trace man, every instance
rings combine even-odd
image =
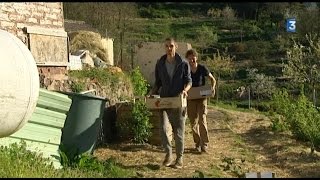
[[[203,98],[199,99],[195,99],[186,101],[188,106],[187,108],[187,112],[191,123],[192,129],[193,138],[195,143],[195,148],[198,153],[207,152],[209,140],[208,133],[206,116],[207,114],[207,98]],[[188,59],[191,69],[192,87],[197,87],[202,86],[206,84],[205,79],[206,75],[211,80],[212,98],[215,93],[215,89],[216,81],[215,79],[206,66],[197,63],[198,57],[198,53],[193,49],[191,49],[186,52],[186,58]]]
[[[173,38],[167,38],[165,41],[165,46],[166,54],[161,57],[157,62],[155,68],[155,83],[151,92],[151,94],[158,94],[160,88],[160,97],[176,97],[182,95],[187,98],[187,91],[191,88],[192,84],[191,76],[190,71],[190,66],[186,60],[182,59],[180,55],[176,53],[177,45]],[[163,144],[166,154],[163,165],[167,167],[170,166],[173,161],[172,154],[172,147],[168,132],[167,125],[171,124],[174,136],[175,141],[176,153],[176,160],[174,166],[176,168],[182,168],[183,164],[184,142],[185,123],[186,117],[186,107],[182,108],[170,109],[161,109],[160,112],[161,121],[160,119],[162,144]]]

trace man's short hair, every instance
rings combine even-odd
[[[169,37],[165,39],[165,41],[176,42],[174,38],[173,37]]]
[[[198,57],[198,54],[196,50],[194,49],[189,49],[186,53],[185,57],[187,58],[189,55],[194,55],[192,56]]]

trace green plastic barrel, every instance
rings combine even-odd
[[[62,130],[61,144],[60,149],[68,155],[66,156],[71,156],[78,155],[84,153],[92,153],[97,141],[99,133],[104,111],[106,103],[108,99],[86,94],[68,93],[64,93],[69,95],[72,99],[72,103],[65,122],[64,126]]]

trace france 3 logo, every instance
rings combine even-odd
[[[287,32],[296,32],[296,19],[294,18],[288,18],[286,21],[286,28]]]

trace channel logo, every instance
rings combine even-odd
[[[296,19],[294,18],[290,18],[286,20],[287,24],[286,22],[286,28],[287,32],[296,32]]]

